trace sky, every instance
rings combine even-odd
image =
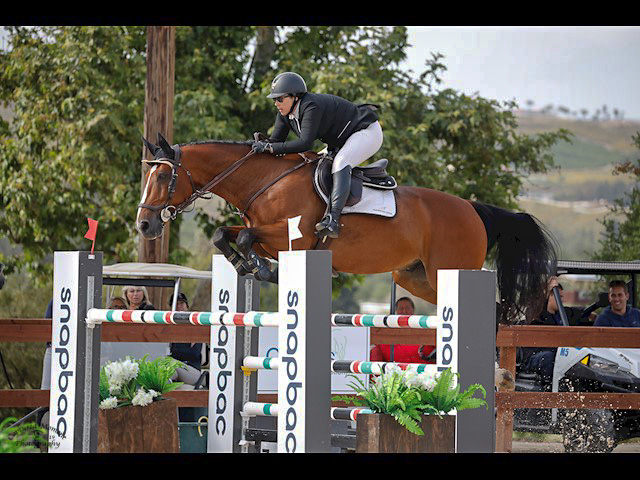
[[[480,96],[501,101],[515,100],[521,109],[527,108],[527,100],[534,101],[533,108],[538,109],[550,104],[555,107],[564,106],[573,111],[588,110],[590,116],[605,104],[610,113],[615,108],[623,112],[625,119],[640,120],[640,26],[590,26],[512,27],[496,26],[432,27],[408,26],[408,39],[412,46],[407,52],[408,59],[404,66],[418,72],[423,71],[425,60],[431,57],[431,52],[439,52],[445,56],[441,61],[448,69],[442,76],[442,87],[455,89],[471,95],[477,92]]]
[[[465,26],[407,26],[409,42],[412,46],[407,52],[408,58],[404,66],[418,72],[423,70],[425,61],[433,51],[445,55],[443,61],[447,68],[443,75],[443,87],[450,87],[470,95],[477,92],[480,96],[501,101],[515,100],[521,108],[527,108],[527,100],[534,101],[533,108],[538,109],[550,104],[555,107],[564,106],[573,111],[588,110],[591,115],[605,104],[610,112],[615,108],[623,112],[625,119],[640,120],[640,26],[551,26],[547,27]]]

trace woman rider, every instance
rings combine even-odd
[[[333,181],[330,211],[316,226],[317,236],[337,238],[340,230],[340,216],[349,195],[351,183],[351,170],[371,157],[381,148],[383,136],[374,105],[356,105],[338,96],[327,94],[316,94],[308,92],[304,79],[295,72],[285,72],[276,76],[271,85],[271,92],[267,97],[273,99],[278,110],[272,135],[269,139],[254,142],[253,149],[258,153],[266,151],[275,154],[297,153],[311,150],[314,140],[319,139],[328,145],[328,151],[333,155],[332,175]],[[289,142],[285,141],[291,129],[298,138]]]

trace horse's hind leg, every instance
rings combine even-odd
[[[437,296],[436,291],[429,283],[423,263],[418,259],[401,269],[397,270],[392,273],[393,278],[396,283],[411,293],[435,305],[437,304]]]

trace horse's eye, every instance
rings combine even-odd
[[[158,173],[158,180],[161,181],[167,181],[169,178],[169,174],[165,172],[162,172]]]

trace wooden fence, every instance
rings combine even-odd
[[[500,326],[495,344],[500,350],[500,366],[509,370],[515,375],[516,357],[516,347],[597,347],[620,348],[640,348],[640,328],[549,326]],[[497,392],[495,405],[497,410],[496,427],[496,452],[512,452],[513,417],[515,408],[562,408],[583,409],[587,408],[628,409],[640,409],[640,394],[628,393],[532,392],[517,392]]]

